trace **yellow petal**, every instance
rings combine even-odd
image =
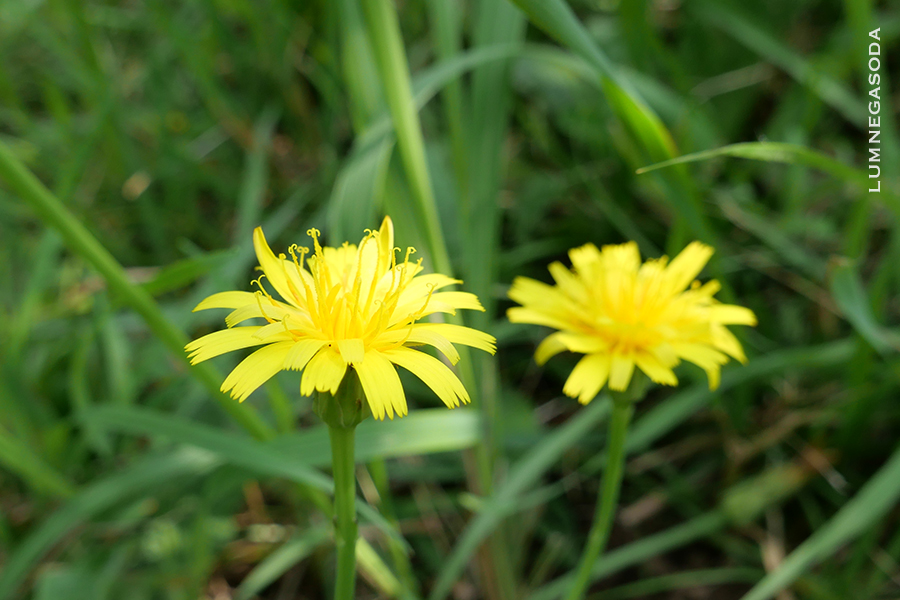
[[[346,371],[347,364],[338,353],[328,346],[323,346],[320,350],[309,362],[303,372],[301,383],[301,395],[310,396],[314,391],[327,392],[334,394],[338,389]]]
[[[572,323],[557,314],[552,314],[539,310],[526,307],[513,307],[507,310],[507,317],[511,323],[527,323],[552,327],[558,329],[567,329],[571,327]]]
[[[742,363],[747,363],[747,358],[740,343],[737,339],[728,329],[721,325],[714,325],[711,328],[713,343],[716,348]]]
[[[709,308],[709,316],[711,321],[715,323],[745,325],[755,326],[757,322],[756,316],[750,309],[735,305],[716,304]]]
[[[260,345],[277,341],[286,341],[291,339],[289,334],[283,331],[279,335],[271,336],[264,338],[257,335],[262,328],[257,326],[252,326],[221,330],[207,335],[191,342],[184,348],[189,354],[191,364],[196,364],[217,356],[239,349]]]
[[[464,403],[469,403],[469,395],[457,377],[444,363],[425,353],[407,348],[397,348],[381,353],[392,362],[406,369],[414,374],[436,393],[439,398],[450,408],[459,407],[460,400]]]
[[[705,369],[708,378],[709,384],[709,389],[712,391],[716,390],[719,387],[721,375],[721,370],[719,366],[715,366],[707,369]]]
[[[365,354],[365,346],[362,339],[343,339],[335,341],[343,361],[354,366],[363,361]]]
[[[278,301],[269,299],[261,295],[254,295],[254,301],[250,304],[243,305],[230,313],[225,320],[227,325],[231,327],[252,318],[265,318],[278,321],[283,320],[286,316],[295,318],[297,323],[305,322],[309,322],[309,317],[298,310]]]
[[[671,344],[673,349],[681,359],[687,360],[703,367],[714,365],[722,365],[728,363],[728,357],[723,353],[706,344],[696,343],[685,343],[680,342]]]
[[[603,246],[601,255],[605,270],[606,269],[616,270],[636,274],[640,265],[640,254],[639,249],[636,243],[632,241],[623,244],[615,245],[607,245]]]
[[[581,279],[574,274],[560,262],[554,262],[549,265],[548,269],[556,282],[559,289],[567,296],[574,299],[579,302],[586,302],[588,299],[588,293]]]
[[[256,255],[260,265],[268,280],[282,298],[289,303],[296,304],[296,299],[289,286],[285,266],[281,263],[286,262],[275,255],[267,243],[261,227],[256,227],[253,233],[253,242]]]
[[[609,386],[611,390],[618,391],[622,391],[626,390],[631,380],[635,364],[632,357],[619,354],[611,354],[611,360],[609,378]]]
[[[699,242],[692,242],[670,262],[666,270],[666,274],[669,280],[669,287],[673,292],[683,290],[698,276],[713,254],[713,249],[709,246]]]
[[[389,216],[385,216],[381,226],[377,233],[378,249],[378,262],[377,275],[380,276],[390,269],[393,252],[394,242],[394,233],[392,221]]]
[[[484,309],[476,295],[472,293],[466,292],[451,291],[449,292],[440,292],[432,294],[430,302],[437,302],[446,304],[456,309],[462,309],[484,311]]]
[[[526,277],[516,277],[513,282],[507,294],[510,299],[523,305],[540,304],[546,301],[548,297],[554,297],[559,295],[558,290],[552,286]]]
[[[318,339],[302,339],[295,343],[285,358],[283,366],[284,369],[299,371],[303,370],[316,353],[326,344],[326,341]]]
[[[569,351],[577,353],[592,354],[599,353],[608,349],[608,343],[598,336],[579,333],[565,332],[561,332],[560,336],[560,340],[566,347]]]
[[[211,295],[199,303],[192,311],[195,312],[202,310],[217,308],[223,308],[236,309],[251,304],[256,304],[257,301],[254,293],[242,291],[230,291],[228,292],[222,292]]]
[[[420,275],[413,278],[401,294],[398,304],[403,305],[409,303],[414,302],[418,299],[424,300],[427,295],[433,291],[455,284],[461,284],[462,281],[448,277],[442,274],[432,273],[433,274]]]
[[[402,322],[413,316],[420,318],[436,313],[455,314],[456,309],[468,309],[484,311],[476,295],[468,292],[441,292],[432,294],[426,305],[423,299],[416,300],[397,307],[391,317],[389,324],[394,325]]]
[[[376,350],[370,350],[365,353],[365,359],[354,367],[358,375],[373,415],[377,419],[382,420],[386,414],[392,420],[395,412],[401,417],[407,415],[407,405],[404,391],[399,377],[391,361]]]
[[[663,364],[660,360],[650,353],[640,353],[635,356],[636,365],[655,383],[673,386],[678,385],[678,381],[672,369]]]
[[[496,350],[496,339],[491,335],[481,331],[468,327],[446,323],[418,323],[414,325],[414,331],[418,331],[425,330],[437,333],[452,343],[464,345],[485,351],[494,354]]]
[[[696,344],[680,343],[672,345],[674,350],[685,360],[689,361],[703,368],[706,373],[709,380],[710,389],[713,390],[718,387],[720,378],[720,366],[728,362],[728,356],[711,347],[703,344]]]
[[[573,266],[579,276],[588,280],[596,276],[602,262],[601,253],[594,244],[590,243],[569,251],[569,256]]]
[[[288,330],[297,336],[306,337],[315,337],[316,331],[311,321],[307,319],[301,320],[296,318],[291,313],[285,321],[276,321],[262,327],[254,336],[265,339],[268,336],[280,333],[288,334]]]
[[[606,355],[596,354],[584,356],[576,365],[564,385],[563,392],[568,396],[577,398],[581,404],[587,404],[597,395],[606,382],[610,371],[610,357]]]
[[[411,331],[407,330],[408,334],[404,334],[406,339],[405,345],[410,346],[420,344],[425,344],[433,346],[441,352],[454,365],[459,361],[460,357],[457,351],[453,345],[448,339],[437,332],[417,327],[414,327]]]
[[[538,346],[535,351],[535,362],[539,365],[543,365],[552,357],[564,351],[568,350],[568,347],[562,342],[563,332],[556,332],[546,337]]]
[[[234,368],[220,387],[223,392],[230,392],[231,397],[242,402],[254,391],[282,369],[283,362],[294,342],[278,342],[264,347],[252,353]]]

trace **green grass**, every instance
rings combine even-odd
[[[294,373],[282,373],[240,405],[217,390],[237,356],[190,368],[181,349],[187,340],[220,327],[219,316],[190,312],[197,301],[216,291],[248,288],[255,263],[249,232],[261,224],[273,246],[305,242],[308,227],[319,227],[330,245],[356,239],[390,213],[401,246],[414,245],[429,266],[461,277],[489,309],[465,322],[497,335],[497,356],[464,353],[460,373],[474,399],[472,407],[448,414],[419,382],[404,379],[413,410],[403,421],[365,424],[358,430],[359,598],[532,600],[560,598],[578,562],[602,475],[608,406],[602,396],[585,408],[560,394],[572,357],[559,356],[540,369],[531,356],[544,331],[506,322],[506,289],[517,274],[547,280],[546,265],[576,245],[637,241],[645,255],[674,254],[695,238],[714,244],[716,255],[703,277],[722,281],[722,298],[754,309],[760,326],[738,332],[751,360],[726,368],[720,389],[710,393],[701,371],[682,366],[680,389],[654,389],[638,407],[629,436],[621,502],[607,553],[594,565],[591,598],[679,599],[685,597],[762,600],[789,589],[795,598],[872,600],[900,595],[900,481],[895,452],[900,434],[900,304],[900,159],[895,116],[883,109],[883,193],[867,195],[865,118],[868,31],[881,26],[884,106],[895,106],[900,6],[863,0],[746,3],[712,0],[677,3],[540,0],[453,2],[218,0],[131,2],[0,2],[0,154],[0,598],[128,600],[217,598],[326,598],[333,590],[329,444]]]

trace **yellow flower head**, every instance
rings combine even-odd
[[[706,371],[711,389],[718,387],[721,367],[731,357],[742,362],[746,361],[741,344],[724,326],[731,324],[756,325],[755,315],[747,308],[719,303],[712,297],[721,287],[715,279],[701,286],[695,279],[713,254],[712,248],[698,242],[690,243],[670,264],[666,257],[641,263],[637,244],[605,245],[601,251],[591,243],[569,251],[573,270],[556,261],[548,268],[557,285],[552,286],[524,277],[516,278],[508,296],[523,306],[508,310],[509,321],[545,325],[559,330],[543,340],[536,350],[535,359],[540,365],[564,350],[586,354],[577,364],[564,385],[564,393],[586,404],[608,383],[611,390],[624,391],[628,386],[636,366],[657,384],[678,385],[673,369],[682,359],[695,363]]]
[[[234,309],[225,319],[229,328],[201,337],[186,346],[192,365],[236,349],[263,345],[245,359],[225,379],[221,390],[242,401],[280,370],[302,370],[301,394],[310,395],[315,391],[336,393],[349,366],[356,371],[373,415],[379,419],[407,414],[406,397],[394,365],[401,366],[423,380],[449,408],[470,401],[467,392],[455,374],[441,361],[413,347],[424,345],[434,346],[454,365],[459,359],[454,342],[494,353],[496,339],[485,333],[455,324],[418,322],[422,318],[437,313],[455,314],[456,309],[484,310],[474,293],[436,290],[461,282],[440,274],[422,274],[421,259],[411,263],[412,248],[407,248],[403,262],[396,262],[400,249],[394,248],[393,224],[387,216],[378,231],[368,231],[358,246],[346,243],[338,248],[320,246],[317,229],[307,231],[314,243],[313,255],[305,259],[310,250],[294,245],[288,249],[291,259],[273,253],[259,227],[254,232],[254,246],[263,275],[254,282],[260,288],[257,292],[232,291],[215,294],[202,301],[194,311],[215,308]],[[267,324],[235,327],[253,318],[264,319]],[[266,286],[271,286],[283,301],[274,298]]]

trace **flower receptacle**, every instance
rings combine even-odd
[[[353,368],[349,368],[346,373],[336,393],[315,391],[313,395],[313,410],[329,427],[346,429],[355,427],[372,414],[358,376]]]
[[[642,400],[648,391],[652,382],[644,373],[636,369],[626,389],[621,391],[610,390],[610,395],[615,403],[620,404],[633,404]]]

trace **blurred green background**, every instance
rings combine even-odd
[[[180,348],[189,338],[220,328],[222,314],[190,313],[197,301],[218,290],[248,289],[254,263],[250,232],[261,224],[274,248],[307,243],[306,229],[317,226],[331,245],[357,240],[386,213],[394,217],[400,245],[414,244],[428,264],[458,274],[489,308],[467,322],[499,337],[497,357],[472,356],[464,366],[474,405],[448,413],[426,387],[404,377],[413,409],[405,419],[360,426],[361,533],[359,598],[549,599],[558,597],[583,545],[601,473],[607,398],[583,408],[560,392],[575,357],[561,356],[540,369],[530,356],[545,331],[505,321],[505,291],[515,274],[549,280],[545,266],[575,246],[636,240],[645,256],[673,255],[695,238],[715,245],[717,255],[702,276],[723,282],[720,298],[753,308],[760,326],[739,332],[751,362],[726,368],[720,390],[710,393],[701,371],[682,366],[680,389],[656,388],[638,408],[610,553],[598,563],[592,598],[854,600],[900,597],[900,470],[893,454],[900,431],[898,336],[900,273],[897,94],[900,3],[870,1],[582,0],[401,0],[188,0],[1,0],[0,5],[0,587],[0,598],[91,600],[327,598],[333,570],[327,436],[298,392],[299,374],[283,373],[240,406],[216,392],[223,375],[240,357],[221,357],[213,367],[188,368]],[[882,193],[867,194],[867,32],[880,27]],[[711,149],[690,162],[637,175],[638,168]]]

